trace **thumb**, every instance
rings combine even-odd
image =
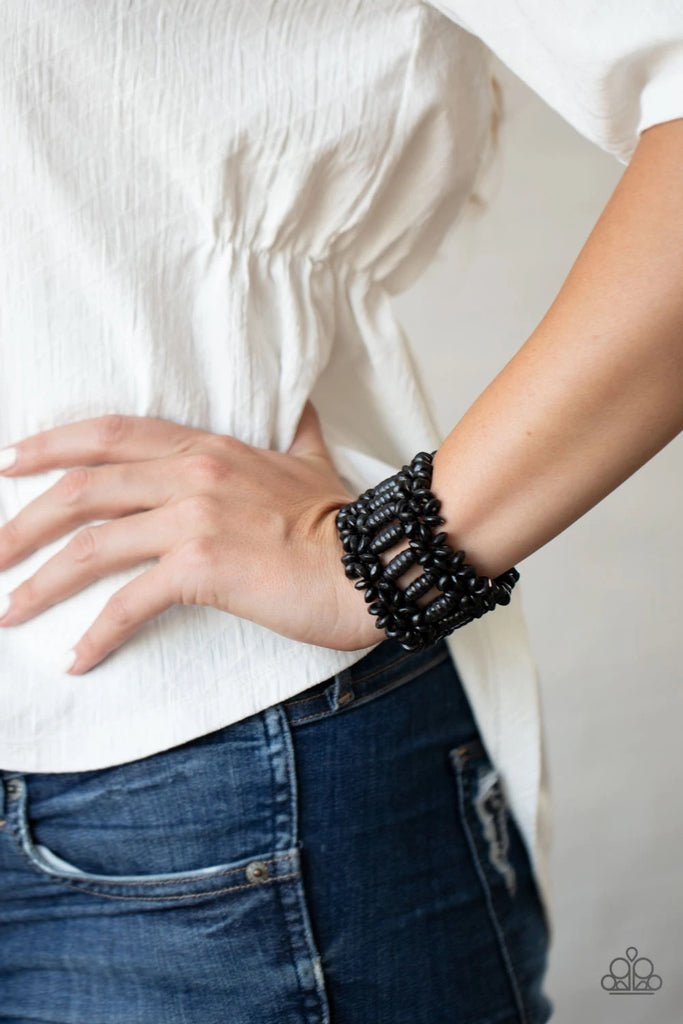
[[[331,456],[323,437],[318,412],[309,398],[305,404],[292,442],[288,449],[288,453],[297,456],[320,456],[331,462]]]

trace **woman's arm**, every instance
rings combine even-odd
[[[570,525],[636,471],[683,429],[683,118],[657,124],[643,132],[633,156],[552,305],[528,340],[481,394],[443,442],[434,457],[432,489],[439,498],[450,545],[465,550],[468,562],[481,574],[494,577],[524,559]],[[414,566],[401,580],[407,582],[418,573]],[[407,544],[403,543],[386,554],[386,560]]]

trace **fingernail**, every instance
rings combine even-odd
[[[11,594],[5,594],[0,597],[0,618],[4,617],[9,610],[11,603]]]
[[[55,662],[55,666],[59,672],[67,673],[73,666],[76,660],[77,656],[75,649],[70,649],[67,651],[62,653]]]
[[[0,471],[4,471],[14,465],[17,459],[17,449],[14,445],[0,450]]]

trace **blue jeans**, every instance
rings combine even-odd
[[[504,787],[485,749],[445,640],[422,652],[408,652],[387,638],[351,668],[255,715],[181,746],[120,766],[78,773],[0,773],[0,1021],[16,1024],[491,1024],[543,1024],[554,1007],[542,989],[550,939],[528,855],[505,801]]]

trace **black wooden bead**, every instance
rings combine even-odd
[[[374,512],[367,518],[366,523],[374,528],[381,526],[391,520],[395,517],[395,507],[393,502],[391,502]]]
[[[424,522],[431,526],[436,526],[440,525],[446,521],[442,517],[438,515],[433,515],[431,514],[424,516]]]
[[[455,599],[449,595],[444,595],[435,599],[426,606],[424,618],[426,622],[434,622],[441,618],[444,614],[448,612],[453,608]]]
[[[396,555],[385,567],[384,574],[384,579],[395,580],[412,565],[413,565],[416,559],[415,553],[409,548]]]
[[[428,572],[424,572],[409,584],[404,591],[404,598],[408,601],[412,602],[430,590],[433,585],[436,577]]]
[[[402,523],[394,523],[381,530],[381,531],[370,544],[370,550],[375,553],[380,553],[395,545],[400,540],[404,537],[405,533]]]

